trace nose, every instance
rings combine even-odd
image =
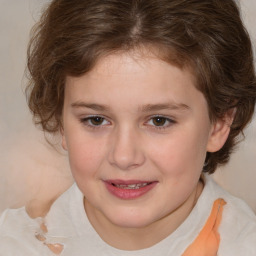
[[[145,160],[145,156],[142,149],[140,141],[139,134],[134,131],[131,129],[122,129],[124,130],[119,129],[118,131],[114,133],[111,139],[111,145],[109,153],[109,163],[114,166],[115,166],[119,169],[124,170],[130,170],[138,167],[142,165],[144,165],[143,164]]]

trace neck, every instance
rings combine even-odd
[[[149,225],[144,227],[134,228],[121,227],[114,224],[107,219],[102,213],[91,206],[89,202],[85,198],[84,203],[86,212],[89,220],[96,231],[103,240],[111,246],[121,250],[138,250],[150,247],[156,244],[167,237],[175,231],[183,222],[188,216],[192,210],[196,203],[203,189],[203,183],[199,181],[197,186],[191,195],[179,208],[160,219]]]

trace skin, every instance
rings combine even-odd
[[[203,186],[199,181],[207,151],[212,152],[219,150],[224,144],[229,132],[229,128],[225,120],[217,120],[214,124],[210,121],[207,108],[207,103],[202,93],[195,88],[195,79],[190,70],[185,68],[181,69],[165,62],[148,52],[143,54],[139,50],[131,52],[113,54],[100,59],[93,69],[80,77],[67,77],[63,113],[62,146],[68,151],[71,169],[76,183],[85,196],[84,204],[86,213],[91,223],[102,239],[114,247],[125,250],[136,250],[152,246],[172,233],[188,216],[201,193]],[[121,199],[110,193],[106,187],[105,180],[125,180],[155,181],[154,187],[145,194],[135,199]]]

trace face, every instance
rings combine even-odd
[[[158,221],[167,218],[187,203],[195,192],[204,162],[207,150],[212,149],[212,140],[215,128],[211,123],[208,116],[207,103],[202,93],[195,88],[193,74],[187,69],[180,69],[149,54],[146,56],[135,52],[115,54],[102,58],[92,70],[78,78],[68,76],[66,83],[63,117],[63,147],[68,151],[71,169],[76,183],[85,196],[85,205],[86,211],[94,212],[98,217],[97,221],[104,220],[114,225],[121,227],[137,228],[152,225]]]

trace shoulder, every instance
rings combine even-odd
[[[38,228],[39,224],[38,223],[38,219],[30,219],[26,212],[24,207],[17,209],[8,209],[3,212],[0,218],[0,255],[8,256],[9,255],[38,255],[38,252],[41,252],[40,248],[40,244],[38,242],[35,238],[35,233]]]
[[[20,233],[23,229],[24,232],[28,226],[29,227],[34,230],[35,226],[34,221],[32,221],[29,217],[26,212],[25,207],[21,207],[23,208],[15,209],[6,209],[2,214],[0,218],[0,235],[3,236],[3,235],[8,236],[13,236],[16,234]]]
[[[0,256],[19,255],[23,256],[32,255],[51,255],[51,253],[44,243],[36,238],[36,235],[42,233],[40,226],[45,220],[42,218],[30,218],[26,211],[25,207],[17,209],[6,209],[0,217]],[[54,216],[54,220],[63,220],[64,217],[69,218],[67,211],[70,203],[73,204],[75,193],[80,194],[76,191],[77,189],[73,186],[68,190],[61,195],[53,204],[48,214],[46,215]]]
[[[51,207],[51,208],[45,219],[46,223],[48,227],[49,234],[53,236],[60,236],[70,237],[76,236],[80,229],[81,225],[86,217],[83,204],[83,195],[75,183],[55,201]]]
[[[223,213],[223,217],[222,224],[220,228],[221,240],[222,242],[220,248],[223,252],[229,252],[227,253],[223,253],[223,255],[228,255],[232,254],[233,256],[240,255],[247,256],[251,256],[256,255],[256,216],[246,203],[240,199],[232,196],[228,194],[224,199],[226,200],[227,204]]]
[[[226,201],[226,205],[224,207],[221,224],[219,230],[220,235],[221,239],[219,251],[219,255],[228,256],[230,255],[235,256],[251,256],[256,255],[256,215],[248,205],[242,200],[232,195],[223,189],[212,180],[207,177],[209,184],[217,197],[221,197]]]

